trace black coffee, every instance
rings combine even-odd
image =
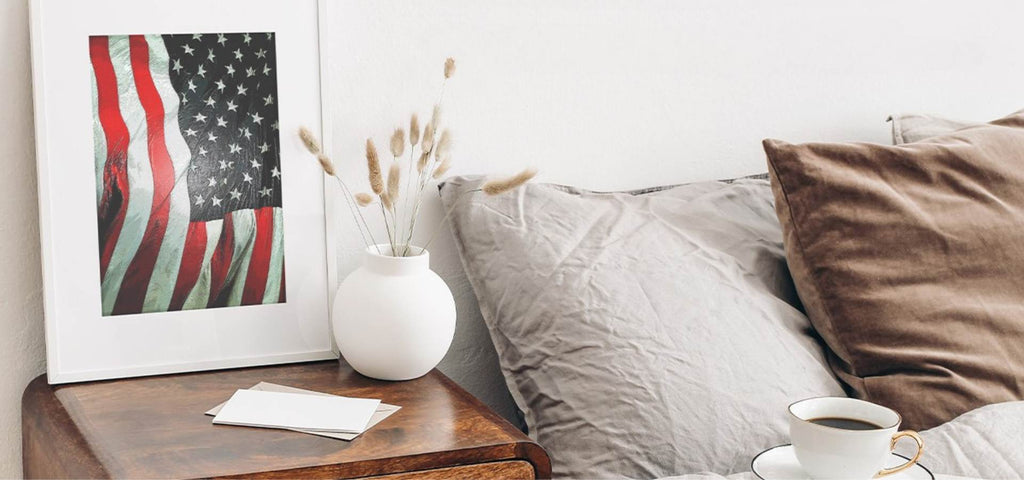
[[[848,430],[868,430],[881,429],[881,426],[865,421],[856,419],[837,417],[824,417],[807,420],[810,422],[819,425]]]

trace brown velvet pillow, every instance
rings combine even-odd
[[[828,344],[831,368],[857,397],[885,405],[902,413],[906,428],[923,429],[938,425],[981,405],[1024,398],[1024,115],[1017,115],[903,146],[816,143],[795,145],[775,140],[764,140],[789,266],[800,297],[814,326]]]

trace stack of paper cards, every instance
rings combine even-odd
[[[349,441],[397,411],[400,407],[384,404],[375,399],[364,399],[343,397],[262,382],[246,390],[239,390],[226,402],[211,409],[205,414],[215,416],[212,423],[256,427],[286,429]]]

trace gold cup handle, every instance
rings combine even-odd
[[[914,431],[907,430],[898,432],[893,435],[890,444],[890,452],[894,449],[899,439],[903,437],[910,437],[917,443],[917,451],[913,458],[907,462],[897,467],[883,469],[874,477],[877,478],[897,473],[907,469],[915,465],[923,452],[924,446],[922,438]]]

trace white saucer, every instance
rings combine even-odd
[[[812,480],[799,464],[792,446],[787,444],[770,448],[757,455],[751,463],[751,469],[758,478],[764,480]],[[885,480],[934,480],[932,473],[925,467],[919,463],[901,472],[887,476]],[[893,453],[884,468],[892,468],[905,463],[908,459],[900,455]]]

